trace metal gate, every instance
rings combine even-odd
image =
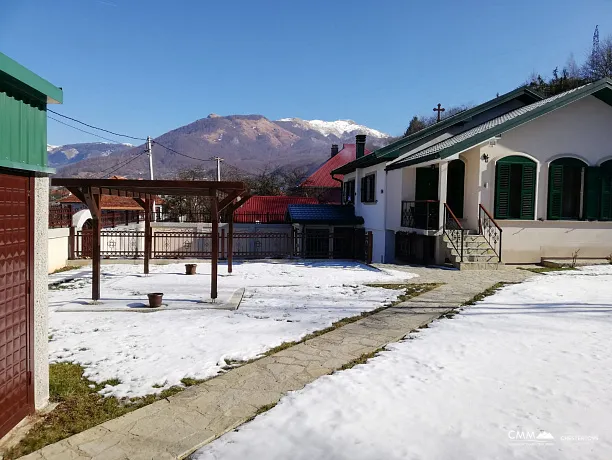
[[[23,176],[0,174],[0,438],[5,434],[24,417],[33,410],[33,388],[31,378],[33,316],[30,286],[32,277],[33,257],[32,217],[29,194],[31,179]]]

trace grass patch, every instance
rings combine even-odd
[[[78,269],[81,267],[77,266],[64,266],[64,267],[57,269],[50,274],[55,274],[64,272],[72,270]]]
[[[32,428],[21,442],[4,453],[4,460],[15,459],[51,444],[142,407],[182,391],[185,387],[175,386],[167,389],[156,395],[149,395],[139,398],[127,398],[105,397],[97,393],[107,385],[115,386],[122,382],[118,379],[113,379],[98,383],[92,382],[83,376],[84,369],[79,364],[69,363],[56,363],[50,365],[49,383],[50,387],[50,401],[59,403],[57,407],[52,411],[44,416],[41,421]],[[183,379],[190,383],[199,382],[194,379]]]
[[[355,359],[341,366],[340,370],[346,370],[360,364],[364,364],[370,359],[376,356],[380,352],[384,351],[385,347],[381,347],[371,352],[366,353]]]
[[[244,423],[247,423],[252,421],[259,415],[266,412],[275,407],[278,403],[279,402],[275,402],[259,407],[261,408],[258,408],[255,414],[247,419]],[[239,430],[234,430],[237,431]]]
[[[477,294],[469,300],[463,303],[462,306],[469,306],[473,305],[487,297],[493,295],[497,291],[503,287],[510,284],[514,284],[515,283],[503,282],[499,282],[487,289]]]
[[[574,267],[565,266],[562,266],[558,267],[518,267],[518,269],[527,271],[539,274],[544,274],[549,272],[566,271],[576,270],[576,268]]]
[[[181,378],[181,383],[186,387],[188,387],[200,384],[204,382],[206,380],[204,379],[197,379],[186,377],[182,379]]]

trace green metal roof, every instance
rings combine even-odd
[[[63,102],[63,91],[46,80],[37,75],[4,54],[0,52],[0,91],[8,93],[16,93],[26,97],[31,98],[37,101],[51,104]]]
[[[527,87],[521,87],[490,100],[473,108],[468,109],[408,136],[402,138],[390,144],[375,151],[366,157],[358,159],[332,171],[332,174],[348,174],[358,168],[362,168],[375,165],[384,162],[392,161],[401,155],[400,150],[431,135],[444,130],[456,124],[464,122],[484,112],[515,99],[522,100],[526,102],[534,102],[542,100],[544,97],[535,91]]]
[[[401,156],[390,163],[386,169],[390,170],[438,159],[443,159],[466,150],[488,140],[509,130],[531,121],[536,118],[583,98],[592,95],[612,106],[612,79],[603,79],[598,81],[554,96],[515,110],[486,122],[462,133],[416,152]]]

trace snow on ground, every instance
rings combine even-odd
[[[202,379],[214,376],[226,365],[225,360],[245,360],[253,358],[285,341],[297,340],[309,333],[329,326],[335,321],[377,308],[395,299],[399,291],[363,286],[363,283],[394,282],[408,279],[416,275],[398,271],[383,271],[355,263],[331,262],[315,263],[246,263],[235,265],[233,275],[219,277],[219,291],[228,294],[241,287],[246,287],[245,296],[238,311],[209,310],[176,310],[151,313],[113,312],[57,312],[58,308],[79,298],[90,299],[91,285],[90,279],[80,279],[49,291],[50,319],[50,358],[52,362],[68,361],[83,364],[86,376],[97,383],[117,377],[122,382],[116,386],[106,386],[101,393],[120,397],[145,395],[176,385],[185,377]],[[164,292],[164,298],[189,302],[208,297],[210,282],[210,263],[198,264],[198,276],[184,276],[184,264],[152,265],[150,277],[142,275],[142,267],[131,265],[106,265],[102,267],[101,299],[125,299],[126,304],[146,300],[147,292]],[[225,267],[220,265],[220,273],[225,273]]]
[[[319,379],[300,391],[288,394],[276,407],[234,432],[227,434],[194,454],[195,459],[378,459],[610,459],[612,451],[612,266],[537,276],[522,284],[509,286],[451,319],[436,322],[363,365]]]

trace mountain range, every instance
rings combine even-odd
[[[331,144],[355,143],[355,134],[367,134],[367,147],[372,150],[388,144],[392,139],[389,135],[374,129],[358,124],[351,120],[326,121],[288,118],[272,121],[261,115],[239,115],[221,116],[212,114],[207,117],[168,132],[154,139],[153,150],[153,162],[155,178],[175,178],[179,171],[197,166],[212,170],[216,164],[210,158],[219,156],[225,160],[225,168],[251,172],[278,167],[305,167],[312,170],[329,158]],[[49,164],[57,169],[57,177],[107,177],[115,174],[133,178],[147,178],[149,174],[149,164],[144,145],[134,146],[127,144],[88,143],[84,144],[71,144],[57,147],[49,146]]]

